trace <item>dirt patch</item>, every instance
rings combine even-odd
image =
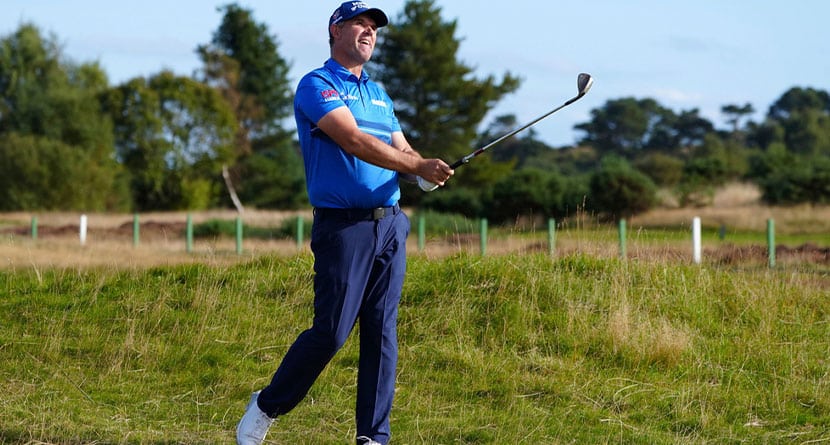
[[[806,243],[802,245],[793,247],[784,245],[777,245],[775,251],[775,257],[776,261],[795,263],[800,263],[819,264],[826,265],[830,264],[830,247],[821,247],[812,243]],[[748,246],[726,246],[715,249],[711,249],[707,250],[707,256],[711,256],[718,263],[731,265],[752,262],[766,261],[770,258],[767,246],[750,245]]]
[[[149,221],[140,223],[139,228],[139,235],[141,240],[167,239],[173,237],[183,237],[186,229],[186,223],[180,222],[159,222]],[[134,227],[132,221],[116,227],[89,227],[86,232],[89,239],[111,240],[122,239],[133,239],[134,233]],[[37,226],[37,239],[68,238],[80,238],[80,226],[76,223],[56,226]],[[0,230],[0,233],[12,234],[17,236],[26,237],[31,236],[31,227],[14,227]]]

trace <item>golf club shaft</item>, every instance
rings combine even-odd
[[[473,158],[479,155],[493,146],[519,133],[532,126],[568,105],[581,98],[584,93],[581,94],[569,100],[565,103],[528,123],[521,127],[501,136],[497,139],[454,162],[454,163],[449,166],[453,169],[469,162]]]
[[[455,169],[467,163],[472,159],[490,148],[507,139],[532,126],[563,108],[571,104],[586,94],[582,92],[558,107],[537,118],[523,126],[504,135],[458,160],[450,165],[450,168]],[[425,191],[431,191],[439,187],[435,184],[418,177],[418,183],[420,188]]]
[[[580,73],[577,78],[577,83],[578,95],[570,99],[558,107],[540,116],[527,124],[504,135],[484,146],[467,155],[450,165],[451,169],[455,169],[467,163],[473,158],[479,155],[495,145],[534,125],[554,113],[578,100],[586,94],[590,89],[593,83],[593,79],[590,74],[584,73]],[[438,186],[418,176],[418,184],[421,189],[425,191],[430,191],[435,190]]]

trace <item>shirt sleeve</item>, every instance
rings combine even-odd
[[[315,125],[324,116],[329,112],[340,107],[346,106],[339,93],[331,82],[319,75],[312,74],[307,76],[302,79],[297,88],[295,101],[298,105],[298,109]]]

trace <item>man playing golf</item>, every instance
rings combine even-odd
[[[268,386],[253,395],[237,428],[237,443],[248,445],[261,443],[275,418],[289,412],[303,399],[314,382],[359,322],[360,353],[357,383],[356,424],[356,444],[387,444],[390,437],[389,417],[393,400],[398,349],[396,329],[398,308],[406,266],[405,247],[410,222],[398,205],[400,176],[412,181],[417,177],[441,186],[454,172],[443,160],[422,158],[408,143],[395,116],[391,98],[362,70],[374,51],[378,28],[389,24],[385,13],[359,0],[340,4],[329,19],[330,60],[301,79],[295,97],[295,116],[304,162],[309,199],[314,208],[311,247],[314,254],[314,317],[311,327],[299,335],[287,352]]]

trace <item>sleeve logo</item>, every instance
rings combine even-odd
[[[321,93],[322,99],[326,102],[332,101],[340,99],[340,95],[339,94],[336,90],[330,89],[328,90],[323,90]]]

